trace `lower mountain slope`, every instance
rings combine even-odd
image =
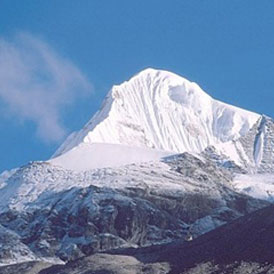
[[[135,257],[143,263],[165,262],[169,264],[171,268],[171,273],[273,273],[274,269],[274,259],[273,255],[274,247],[274,206],[264,208],[233,221],[210,232],[209,232],[190,242],[176,242],[162,246],[158,246],[139,249],[130,249],[113,253],[120,254],[125,254]]]
[[[0,268],[0,273],[6,274],[15,273],[20,269],[24,270],[22,274],[32,273],[39,274],[108,274],[163,274],[167,273],[174,274],[231,274],[250,273],[255,274],[270,273],[274,273],[274,259],[273,255],[274,237],[274,206],[272,205],[242,217],[205,234],[192,241],[186,242],[178,240],[171,243],[139,248],[130,248],[114,250],[107,253],[99,253],[72,261],[64,265],[54,265],[47,268],[41,263],[34,263],[34,262],[19,264]],[[25,269],[31,270],[38,265],[43,270],[35,272],[26,272]]]
[[[6,184],[0,191],[1,198],[0,205],[0,223],[6,229],[16,234],[21,243],[25,246],[40,260],[53,262],[66,261],[97,252],[109,250],[115,248],[145,246],[167,242],[177,239],[181,239],[198,236],[236,218],[268,205],[267,201],[257,199],[236,192],[232,183],[233,177],[233,171],[219,166],[213,161],[201,156],[185,153],[176,156],[168,157],[161,161],[133,164],[117,168],[104,168],[80,172],[66,170],[45,162],[29,164],[17,170],[7,179]],[[21,258],[22,262],[31,259],[27,253]],[[8,258],[0,257],[0,262],[4,263]],[[10,244],[10,250],[15,248]]]

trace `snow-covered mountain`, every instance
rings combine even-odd
[[[0,225],[2,238],[6,240],[8,235],[13,235],[8,254],[0,255],[0,263],[25,261],[34,259],[43,261],[66,260],[113,248],[130,246],[134,247],[166,242],[185,237],[190,233],[195,237],[247,213],[267,205],[274,200],[274,123],[273,119],[220,102],[207,95],[198,85],[170,72],[151,69],[146,69],[121,85],[112,87],[101,108],[89,122],[78,132],[72,133],[56,152],[52,158],[45,162],[34,162],[0,175]],[[22,248],[17,249],[12,244],[16,241]],[[14,260],[16,254],[20,254],[20,259]]]
[[[81,144],[106,143],[127,145],[129,146],[150,148],[178,153],[185,152],[200,152],[208,146],[236,139],[246,134],[259,118],[259,115],[215,100],[203,91],[198,85],[170,72],[151,69],[146,69],[121,85],[113,87],[108,94],[101,108],[81,131],[71,134],[55,154],[56,157]]]

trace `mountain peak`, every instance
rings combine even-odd
[[[183,90],[181,90],[181,97],[186,95],[182,91],[188,91],[189,89],[193,92],[198,93],[195,95],[211,97],[203,91],[195,82],[192,82],[183,77],[171,72],[165,70],[150,68],[146,68],[133,76],[127,81],[126,81],[120,85],[114,86],[112,89],[118,88],[119,89],[124,86],[128,87],[128,85],[136,85],[136,82],[141,83],[146,86],[150,86],[144,91],[149,92],[165,92],[171,87],[184,86],[187,87]],[[154,91],[153,87],[160,87]],[[141,91],[141,89],[138,90]]]
[[[62,154],[82,143],[102,143],[115,144],[168,151],[177,153],[186,151],[191,152],[200,152],[209,145],[232,140],[245,134],[259,118],[257,114],[234,107],[215,100],[202,90],[197,84],[171,72],[147,68],[120,85],[113,86],[105,99],[101,108],[81,131],[72,134],[58,150],[54,156]]]

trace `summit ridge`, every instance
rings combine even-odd
[[[116,144],[167,151],[178,153],[184,152],[199,153],[208,146],[233,140],[245,135],[260,117],[260,115],[221,102],[214,99],[201,89],[197,84],[171,72],[149,68],[142,71],[120,85],[114,85],[105,98],[101,108],[80,131],[72,133],[56,152],[53,157],[59,156],[83,143],[89,144],[98,143]]]

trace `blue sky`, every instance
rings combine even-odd
[[[32,160],[48,159],[69,132],[81,128],[91,117],[99,107],[104,97],[111,86],[122,82],[146,67],[160,68],[172,71],[198,83],[210,95],[225,102],[274,117],[274,76],[274,1],[268,0],[168,0],[140,0],[136,1],[122,0],[85,0],[77,1],[67,0],[49,1],[39,0],[0,0],[0,93],[0,150],[1,154],[0,171],[22,165]]]

